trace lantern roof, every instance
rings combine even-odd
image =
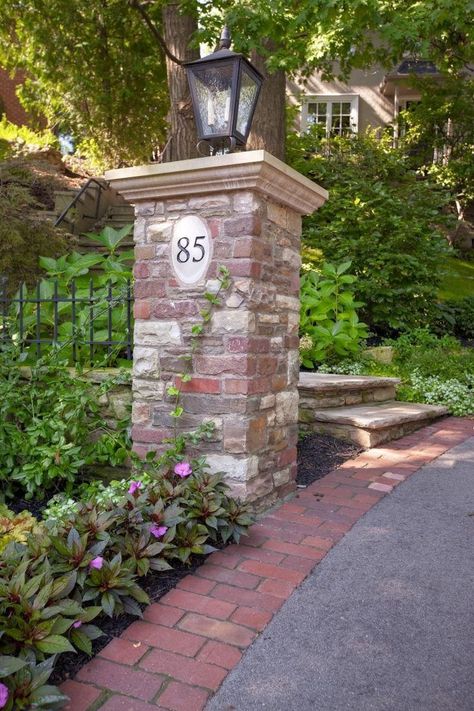
[[[264,78],[260,71],[241,53],[237,53],[226,47],[220,47],[212,53],[200,59],[184,62],[184,66],[200,65],[206,62],[213,61],[234,59],[238,58],[242,60],[263,80]]]

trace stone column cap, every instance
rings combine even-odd
[[[120,169],[111,170],[105,173],[106,181],[128,201],[133,204],[145,201],[156,201],[226,193],[230,191],[247,190],[256,192],[279,204],[286,206],[301,214],[310,214],[324,203],[328,197],[328,192],[324,189],[264,150],[251,151],[158,164],[150,164]]]

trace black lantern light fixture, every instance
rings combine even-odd
[[[244,147],[248,137],[263,78],[258,71],[243,55],[230,50],[231,39],[228,29],[224,27],[217,50],[205,58],[185,63],[190,89],[199,141],[210,145],[211,153],[232,151],[237,147]]]

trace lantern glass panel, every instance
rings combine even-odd
[[[258,92],[258,86],[256,81],[248,72],[245,66],[242,66],[241,80],[239,101],[236,125],[236,128],[239,133],[246,137],[248,133],[255,103]]]
[[[197,97],[199,113],[204,135],[227,135],[230,130],[231,108],[231,93],[233,69],[232,63],[226,64],[220,63],[216,66],[204,67],[194,67],[192,71],[195,79],[195,89]]]

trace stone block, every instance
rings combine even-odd
[[[181,399],[185,411],[193,414],[214,415],[237,414],[246,414],[249,406],[248,399],[241,397],[226,398],[221,396],[214,395],[194,394],[184,394]]]
[[[172,233],[173,223],[168,221],[161,221],[159,222],[151,222],[147,224],[146,231],[148,241],[153,242],[167,242],[171,239]]]
[[[260,409],[265,409],[270,408],[274,406],[276,401],[276,397],[275,394],[270,394],[265,396],[264,395],[261,399],[260,404]]]
[[[300,253],[292,249],[288,248],[284,248],[282,255],[282,260],[285,264],[290,266],[293,269],[299,271],[301,264],[301,257]]]
[[[134,250],[135,260],[149,260],[154,258],[155,254],[155,249],[156,249],[154,245],[146,244],[140,244],[135,246]]]
[[[260,207],[260,202],[253,192],[247,191],[249,192],[239,192],[234,195],[233,200],[233,207],[236,212],[242,213],[246,213],[250,214],[256,211]]]
[[[189,200],[189,208],[192,210],[202,210],[206,211],[215,208],[221,208],[225,207],[227,208],[231,206],[231,201],[230,196],[223,194],[219,195],[214,195],[211,197],[194,197]]]
[[[278,425],[291,424],[297,421],[298,415],[298,410],[299,398],[297,390],[293,391],[287,391],[276,394],[276,421]]]
[[[270,221],[276,224],[285,229],[287,229],[288,225],[288,209],[285,207],[269,201],[267,204],[267,216]]]
[[[280,470],[273,473],[273,482],[275,487],[279,487],[289,482],[291,477],[291,470],[289,466],[285,468]]]
[[[249,311],[243,310],[227,310],[223,309],[215,312],[211,319],[211,331],[214,333],[237,333],[242,335],[255,332],[255,315]]]
[[[234,217],[225,219],[223,225],[226,237],[231,238],[236,238],[244,236],[260,236],[262,227],[260,217],[254,214],[249,214],[249,215]]]
[[[244,483],[257,476],[258,472],[258,457],[254,456],[241,458],[234,457],[228,454],[209,454],[207,457],[207,462],[212,473],[221,472],[225,473],[225,478],[237,482]]]
[[[144,424],[150,422],[150,406],[148,403],[144,403],[135,401],[132,406],[132,421],[136,424]]]
[[[139,378],[154,377],[158,378],[160,374],[159,361],[159,351],[155,348],[148,348],[136,346],[134,349],[133,372],[135,377]]]
[[[136,205],[135,206],[135,215],[144,217],[147,216],[151,216],[155,214],[155,210],[156,204],[154,201],[149,201],[145,202],[142,202]]]
[[[140,401],[158,401],[163,399],[165,392],[165,383],[162,381],[142,379],[134,377],[132,387],[134,398]]]
[[[298,314],[298,318],[299,320],[300,302],[299,298],[285,295],[283,294],[276,294],[276,307],[285,310],[293,311]]]
[[[238,308],[242,305],[244,301],[244,297],[241,295],[235,292],[234,292],[227,298],[225,303],[228,308],[232,308],[233,309]]]
[[[142,346],[181,345],[181,330],[177,321],[171,320],[167,321],[157,320],[148,320],[146,321],[140,321],[135,323],[134,336],[134,343],[138,346]]]
[[[130,389],[121,388],[119,392],[111,392],[110,395],[109,409],[111,410],[112,415],[115,420],[122,420],[128,417],[130,414],[132,402],[132,394]]]

